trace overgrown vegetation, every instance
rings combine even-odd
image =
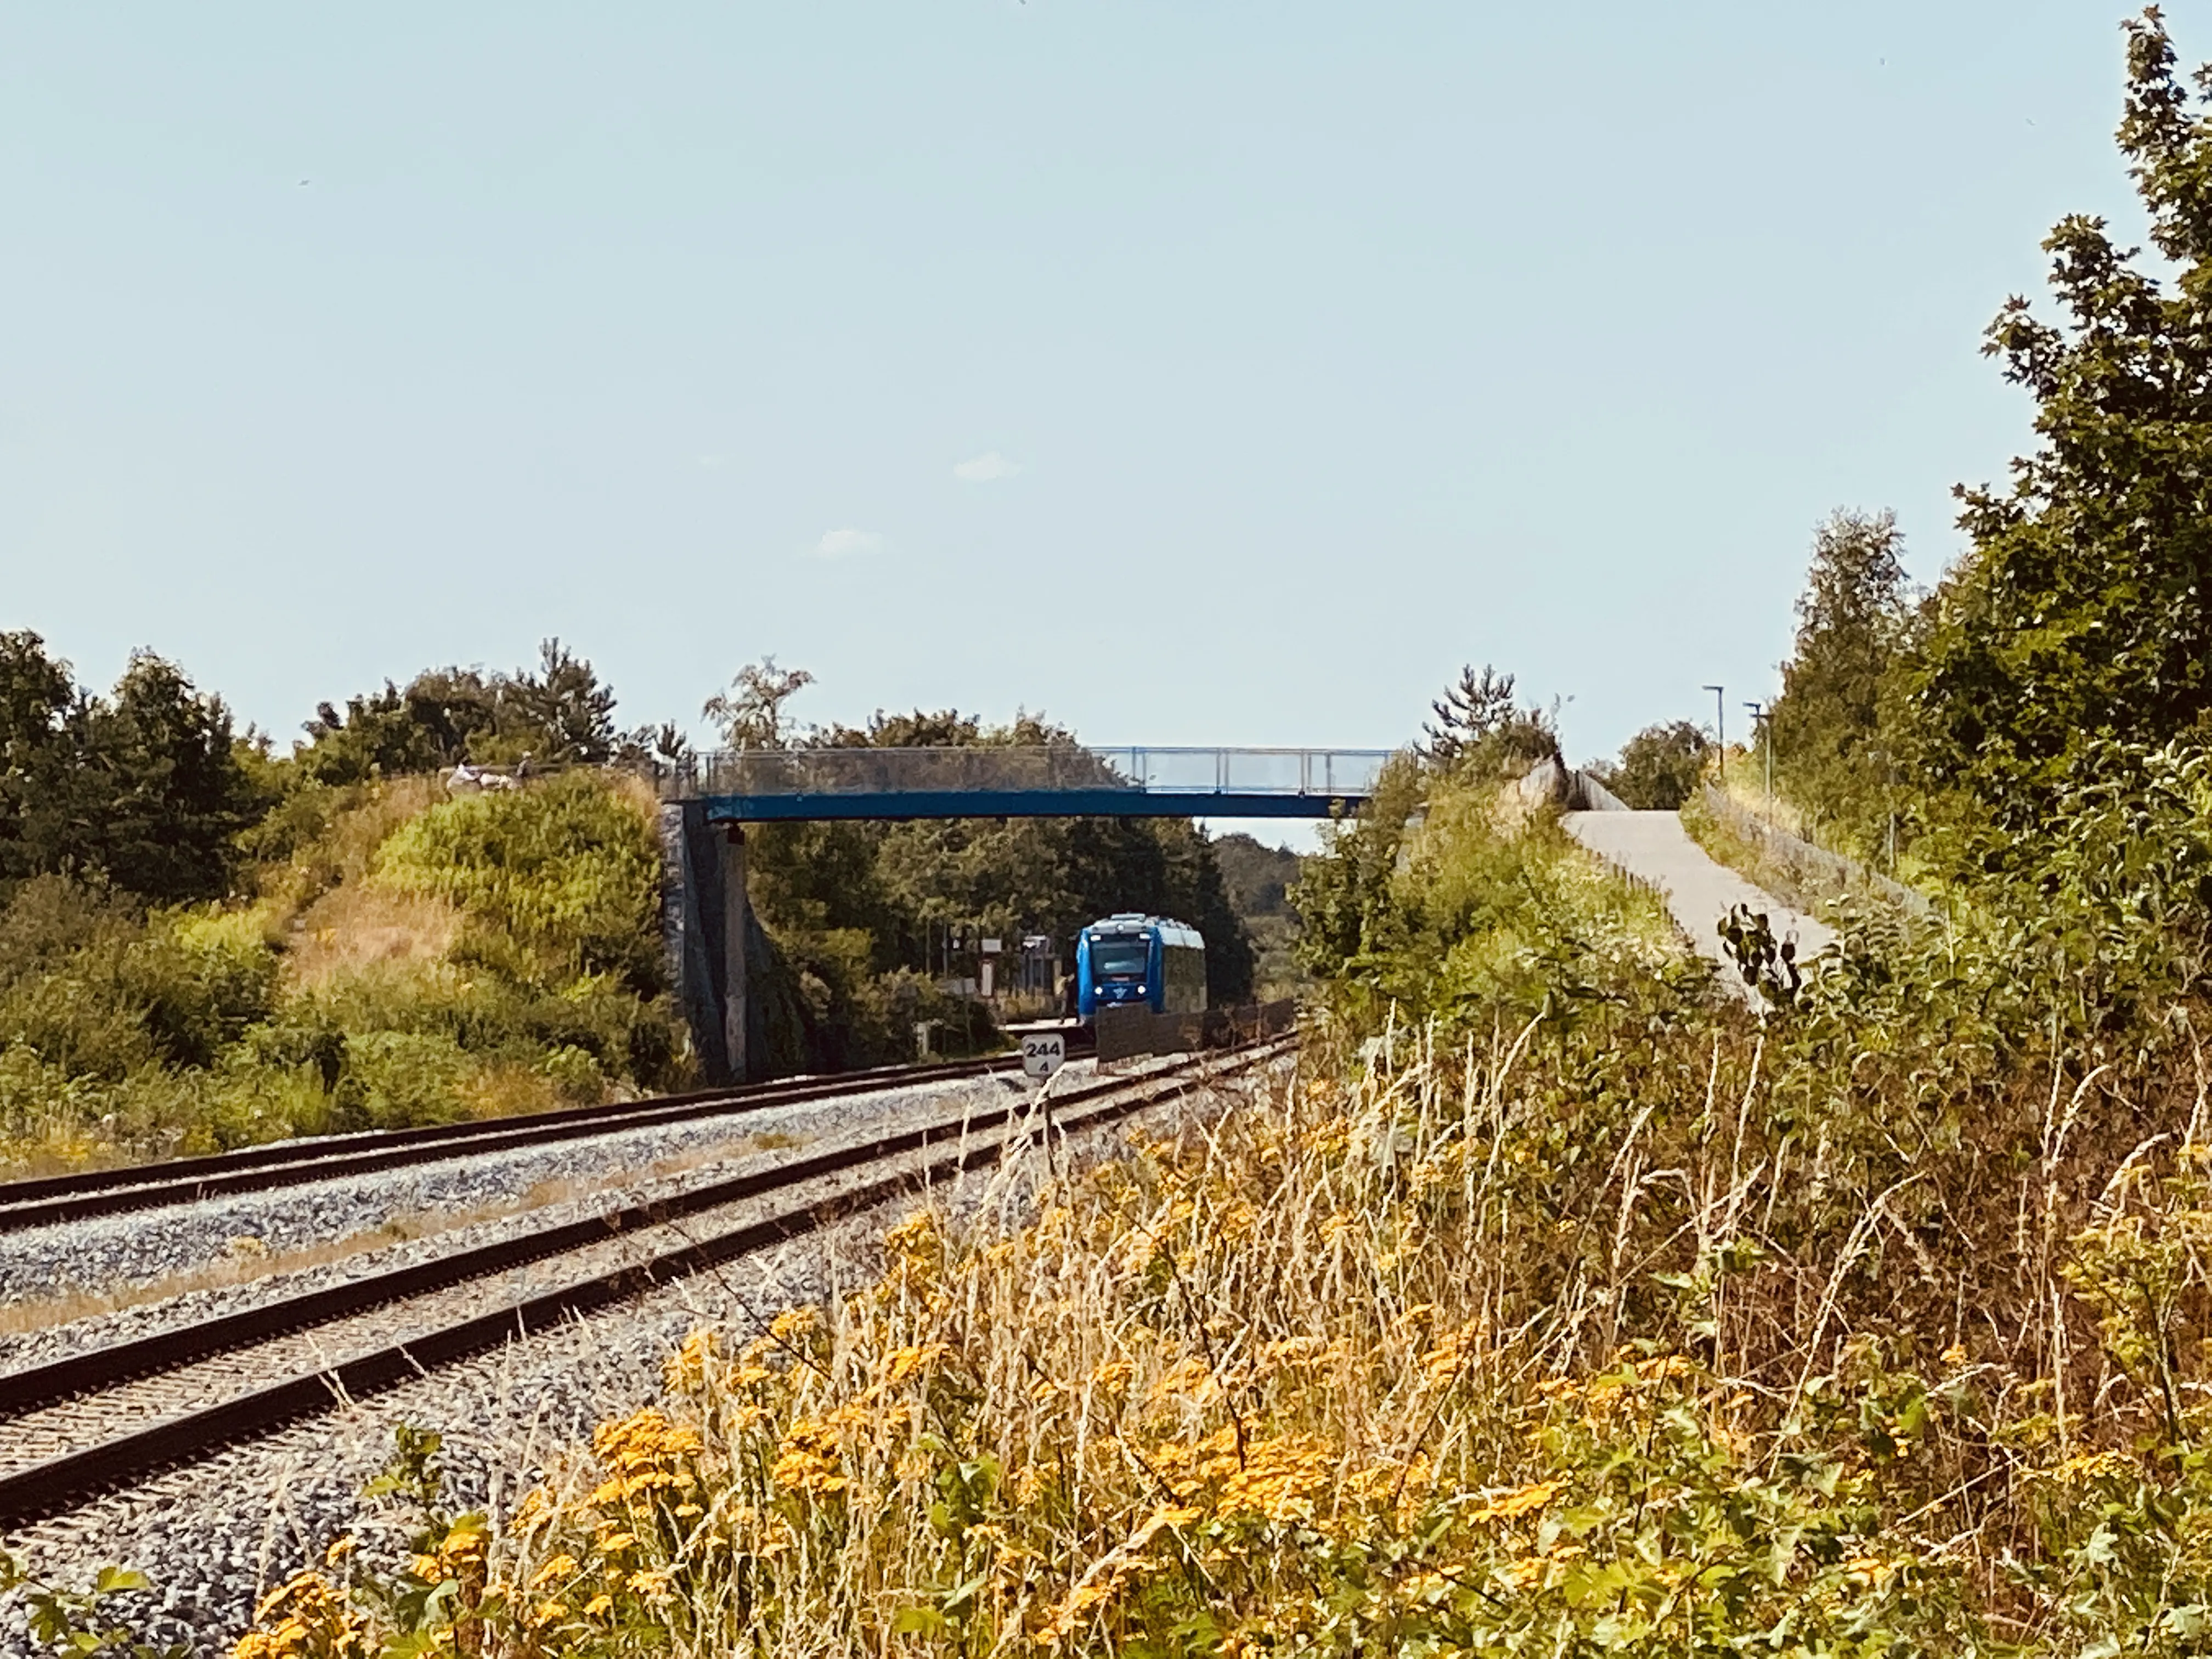
[[[654,799],[635,775],[688,753],[674,726],[620,731],[614,692],[574,651],[549,639],[536,668],[507,674],[448,666],[320,710],[289,755],[258,733],[236,734],[226,708],[161,658],[139,653],[110,698],[86,692],[33,634],[0,635],[0,1169],[210,1150],[276,1136],[515,1111],[683,1082],[691,1065],[662,966]],[[977,975],[980,939],[1048,933],[1071,963],[1075,929],[1100,915],[1135,908],[1183,917],[1206,933],[1213,998],[1242,1002],[1252,991],[1252,946],[1206,838],[1188,823],[1108,821],[771,825],[753,835],[754,982],[772,1071],[841,1069],[911,1058],[922,1025],[937,1053],[979,1052],[998,1041],[988,1008],[954,987]],[[781,708],[812,677],[767,661],[747,667],[705,710],[734,742],[761,747],[1073,744],[1071,734],[1028,717],[1000,729],[947,710],[820,731],[791,726]],[[495,790],[448,797],[441,768],[504,766]]]
[[[321,829],[259,872],[256,899],[227,905],[149,907],[102,883],[45,875],[20,884],[0,914],[0,1158],[20,1166],[209,1151],[283,1136],[498,1115],[670,1085],[685,1077],[687,1043],[661,981],[658,951],[659,855],[647,798],[617,781],[578,772],[518,793],[450,799],[428,781],[355,786],[328,801]]]
[[[758,1331],[702,1332],[672,1361],[667,1399],[577,1449],[511,1516],[445,1516],[427,1480],[413,1563],[310,1572],[277,1590],[245,1655],[400,1651],[435,1641],[482,1654],[919,1653],[2187,1656],[2212,1635],[2212,1133],[2202,1039],[2212,921],[2212,768],[2200,728],[2202,352],[2212,137],[2152,10],[2130,26],[2125,147],[2179,280],[2160,291],[2080,220],[2053,238],[2070,332],[2008,312],[1994,342],[2043,403],[2045,447],[2011,498],[1968,497],[1975,551],[1917,611],[1900,595],[1893,526],[1845,517],[1824,530],[1776,738],[1778,776],[1847,838],[1886,821],[1898,795],[1958,901],[1940,927],[1850,914],[1837,955],[1756,1017],[1662,949],[1656,915],[1498,787],[1524,727],[1498,675],[1471,673],[1292,892],[1318,994],[1299,1072],[1258,1101],[1051,1187],[1024,1223],[928,1212],[893,1232],[879,1284]]]
[[[1585,866],[1544,817],[1517,824],[1492,786],[1407,766],[1427,812],[1394,847],[1373,819],[1346,832],[1316,872],[1361,898],[1357,948],[1336,957],[1302,1068],[1243,1108],[1051,1188],[1029,1222],[1002,1230],[997,1205],[922,1214],[892,1233],[880,1282],[834,1306],[783,1313],[768,1329],[700,1334],[671,1364],[669,1396],[575,1450],[510,1517],[427,1514],[411,1566],[313,1571],[276,1591],[249,1655],[397,1650],[428,1638],[496,1654],[722,1653],[2191,1653],[2212,1601],[2204,1437],[2212,1180],[2191,1020],[2205,943],[2169,909],[2206,850],[2197,770],[2170,767],[2151,818],[2080,798],[2037,890],[2000,889],[1954,933],[1924,944],[1868,933],[1761,1023],[1657,951],[1645,901]]]
[[[1616,763],[1591,768],[1601,782],[1633,811],[1676,811],[1689,800],[1705,775],[1711,743],[1701,728],[1686,720],[1652,725],[1638,732],[1625,744]]]

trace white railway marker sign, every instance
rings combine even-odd
[[[1025,1034],[1021,1040],[1021,1051],[1024,1073],[1032,1079],[1045,1079],[1054,1074],[1065,1062],[1065,1039],[1060,1034]]]

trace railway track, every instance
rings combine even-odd
[[[812,1154],[642,1203],[27,1369],[0,1378],[0,1532],[53,1518],[100,1494],[126,1489],[162,1469],[200,1458],[568,1321],[613,1307],[752,1252],[800,1237],[931,1182],[998,1161],[1011,1146],[1099,1127],[1187,1089],[1243,1070],[1286,1051],[1287,1039],[1190,1059],[1142,1077],[1095,1081],[1051,1100],[1041,1118],[1027,1100]],[[517,1296],[511,1280],[550,1275],[559,1282]]]
[[[658,1127],[939,1081],[969,1079],[1014,1069],[1012,1057],[999,1054],[978,1060],[878,1068],[864,1072],[677,1095],[509,1118],[365,1133],[66,1176],[0,1182],[0,1233],[385,1170],[459,1157],[549,1145],[623,1130]]]

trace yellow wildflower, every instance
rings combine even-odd
[[[1516,1518],[1543,1508],[1560,1489],[1560,1482],[1545,1481],[1532,1484],[1501,1495],[1473,1513],[1473,1518],[1479,1520]]]

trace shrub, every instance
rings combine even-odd
[[[455,1121],[469,1116],[463,1090],[475,1069],[468,1055],[450,1036],[434,1033],[383,1030],[354,1035],[349,1038],[345,1067],[334,1094],[341,1123],[381,1129]]]
[[[526,791],[470,796],[442,802],[410,820],[381,845],[373,878],[403,890],[433,893],[534,953],[545,976],[611,973],[641,995],[663,988],[658,939],[659,853],[652,826],[638,803],[617,785],[589,773],[571,773]]]

